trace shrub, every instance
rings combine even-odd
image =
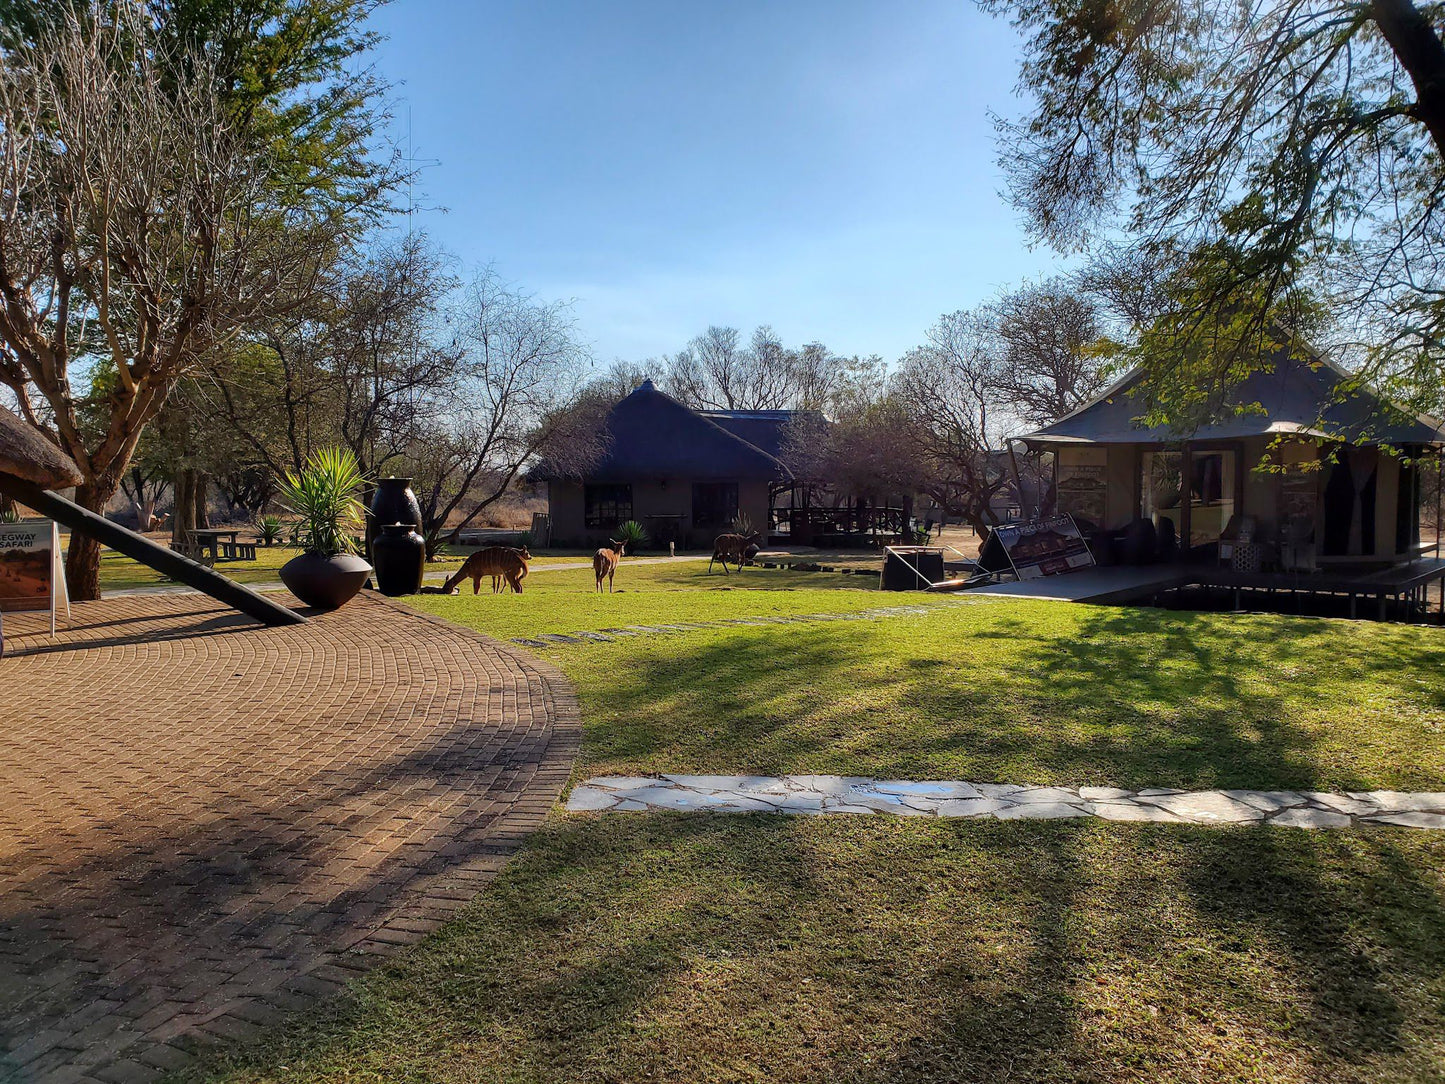
[[[268,515],[259,518],[253,526],[258,540],[263,546],[270,547],[280,540],[283,532],[283,525],[278,516]]]
[[[635,552],[645,547],[649,540],[648,532],[640,523],[634,520],[629,520],[619,526],[617,540],[623,543],[627,551]]]
[[[328,448],[314,451],[298,473],[288,472],[279,482],[280,496],[289,509],[301,518],[293,530],[293,540],[306,551],[327,556],[359,552],[356,533],[365,531],[364,508],[355,494],[365,480],[354,455],[348,449]]]

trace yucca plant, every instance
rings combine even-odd
[[[623,543],[627,552],[636,552],[648,544],[649,536],[645,528],[638,522],[630,519],[619,526],[617,540]]]
[[[254,530],[258,540],[263,546],[270,547],[280,540],[283,532],[283,525],[279,517],[272,515],[267,515],[258,519],[254,525]]]
[[[290,511],[301,517],[295,528],[293,538],[306,552],[327,556],[358,552],[355,535],[364,534],[365,524],[364,508],[356,494],[364,482],[364,476],[353,454],[347,449],[334,447],[314,450],[298,473],[288,472],[279,482],[280,497]]]

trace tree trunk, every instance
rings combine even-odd
[[[1439,154],[1445,155],[1445,47],[1426,15],[1409,0],[1371,0],[1370,14],[1402,67],[1410,77],[1416,89],[1416,103],[1412,112],[1427,128]]]
[[[176,473],[174,484],[174,496],[171,525],[173,546],[184,546],[188,541],[189,533],[197,528],[196,515],[196,471],[190,468],[181,468]]]
[[[194,478],[194,521],[193,528],[210,528],[208,509],[208,475],[202,471],[194,471]]]
[[[71,531],[65,565],[69,597],[73,601],[88,601],[100,599],[99,577],[100,543],[91,537]],[[97,515],[103,515],[116,490],[114,485],[108,489],[97,483],[92,482],[77,487],[74,500],[76,504]]]

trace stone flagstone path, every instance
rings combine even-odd
[[[1338,793],[1240,790],[1187,791],[1155,787],[1134,791],[1105,787],[1056,787],[940,781],[904,781],[823,775],[737,776],[669,774],[657,777],[598,777],[574,788],[566,805],[567,811],[630,812],[652,811],[769,812],[806,815],[841,814],[941,817],[989,817],[1000,820],[1098,817],[1106,820],[1209,825],[1259,823],[1298,828],[1349,827],[1374,824],[1445,830],[1445,792],[1419,793],[1384,791]]]
[[[859,621],[901,616],[927,615],[949,605],[969,604],[972,600],[955,598],[940,599],[930,605],[903,605],[844,612],[761,616],[694,622],[684,622],[654,625],[633,625],[567,633],[545,633],[529,638],[514,638],[511,642],[535,648],[542,648],[604,642],[635,636],[651,637],[703,629],[839,621]]]

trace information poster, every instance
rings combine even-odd
[[[1070,572],[1080,568],[1091,567],[1095,563],[1086,543],[1072,517],[1066,514],[1060,514],[1041,520],[999,526],[994,529],[991,540],[995,538],[1007,554],[1019,579],[1024,580]]]
[[[68,615],[68,598],[65,585],[58,527],[52,520],[28,520],[20,522],[0,524],[0,612],[49,611],[51,616],[51,631],[54,632],[57,607],[64,599]]]
[[[1065,447],[1058,450],[1057,508],[1059,512],[1081,518],[1096,525],[1104,523],[1106,504],[1107,449],[1094,447],[1071,448]]]

